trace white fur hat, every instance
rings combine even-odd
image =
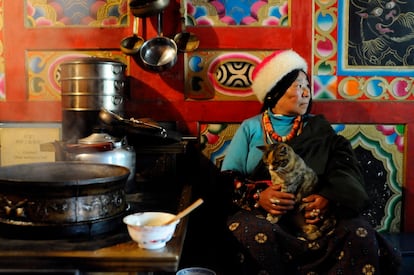
[[[278,50],[273,53],[262,60],[262,62],[256,66],[252,73],[252,77],[253,83],[251,87],[254,93],[260,102],[263,103],[266,96],[269,91],[286,75],[295,69],[299,69],[307,72],[307,64],[305,60],[298,54],[292,50]]]

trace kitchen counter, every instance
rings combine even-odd
[[[0,272],[4,272],[20,270],[45,270],[58,271],[67,270],[99,272],[154,272],[158,271],[175,272],[178,267],[182,251],[187,227],[188,215],[178,224],[174,235],[164,248],[157,250],[146,250],[139,248],[137,244],[130,239],[125,224],[119,224],[119,229],[110,234],[85,238],[46,240],[25,240],[0,237]],[[191,202],[191,186],[184,185],[181,193],[175,196],[168,194],[128,194],[127,199],[132,208],[128,212],[151,211],[161,211],[178,212],[188,206]]]

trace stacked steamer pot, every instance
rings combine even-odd
[[[102,107],[121,115],[124,113],[124,101],[126,97],[127,84],[126,83],[126,65],[121,62],[112,59],[92,57],[86,57],[68,61],[61,64],[60,69],[61,92],[62,98],[62,137],[63,141],[76,142],[79,138],[83,138],[93,133],[93,128],[99,126],[99,113]]]

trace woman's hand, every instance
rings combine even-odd
[[[328,209],[329,204],[329,200],[324,197],[320,195],[314,194],[313,194],[306,197],[302,199],[302,201],[307,204],[306,205],[304,209],[305,211],[304,215],[305,221],[306,223],[313,224],[317,223],[322,220],[323,220],[324,216]]]
[[[294,202],[295,197],[293,194],[280,191],[282,187],[279,185],[272,185],[266,189],[261,192],[259,198],[258,203],[262,208],[268,212],[273,215],[281,215],[294,208],[295,200]]]

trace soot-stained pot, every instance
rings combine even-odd
[[[73,230],[79,230],[79,225],[85,226],[90,229],[93,225],[117,219],[124,215],[127,208],[126,196],[124,189],[130,171],[122,166],[94,163],[62,161],[63,162],[51,162],[24,164],[0,167],[0,224],[2,228],[6,226],[8,233],[16,232],[23,228],[26,234],[26,229],[39,229],[40,233],[47,235],[49,231],[55,233],[59,231],[65,232]],[[100,233],[110,230],[110,226],[98,229]],[[3,228],[3,233],[7,233]]]

